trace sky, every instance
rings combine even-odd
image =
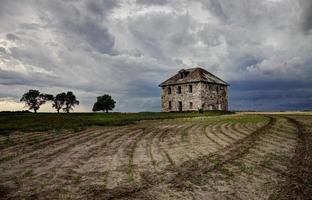
[[[81,103],[75,110],[81,112],[91,110],[97,96],[109,93],[117,102],[115,111],[127,112],[148,111],[160,111],[160,83],[173,75],[182,68],[202,67],[229,83],[229,109],[234,110],[263,110],[263,111],[312,109],[312,0],[151,0],[0,0],[0,110],[19,110],[26,109],[19,101],[22,95],[30,89],[37,89],[44,93],[57,94],[64,91],[73,91]],[[39,111],[53,111],[50,104],[42,107]]]

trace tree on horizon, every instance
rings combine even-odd
[[[75,105],[79,105],[79,101],[76,98],[76,97],[73,92],[69,91],[68,91],[64,97],[65,97],[64,103],[65,107],[65,108],[62,109],[67,113],[69,113],[70,110],[73,110],[73,107],[75,107]]]
[[[53,102],[52,107],[56,109],[58,113],[59,113],[63,106],[64,106],[66,98],[66,93],[64,92],[57,94],[53,100]]]
[[[104,96],[98,96],[97,98],[97,102],[95,102],[92,110],[95,111],[105,111],[107,114],[109,110],[113,110],[115,107],[115,103],[116,103],[110,95],[106,94],[102,95]]]
[[[40,92],[41,91],[37,90],[30,89],[29,91],[24,94],[20,100],[21,102],[25,102],[25,106],[28,107],[29,110],[34,110],[34,111],[36,114],[38,109],[39,110],[41,105],[45,104],[48,101],[52,101],[53,99],[53,95],[49,94],[40,93]]]

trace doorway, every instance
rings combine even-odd
[[[182,110],[182,101],[179,101],[178,104],[178,111],[181,112]]]

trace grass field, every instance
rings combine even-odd
[[[215,111],[210,111],[202,114],[197,112],[173,113],[159,113],[155,112],[133,113],[65,113],[39,113],[35,114],[33,113],[0,113],[0,134],[4,134],[9,133],[13,131],[42,131],[68,129],[73,129],[76,131],[91,126],[114,126],[132,124],[138,121],[143,120],[168,119],[191,117],[206,116],[215,116],[232,113],[231,112]]]
[[[90,122],[102,121],[104,125],[111,125],[101,118],[108,115],[94,114],[60,115],[73,123],[68,128],[85,127],[83,130],[77,131],[62,129],[67,126],[60,122],[50,125],[46,124],[48,131],[16,132],[11,130],[32,130],[25,126],[14,125],[14,116],[7,121],[11,128],[5,131],[10,134],[0,135],[0,199],[160,199],[191,199],[311,199],[312,185],[312,115],[299,115],[291,113],[283,114],[256,114],[244,113],[225,115],[218,113],[212,113],[201,115],[194,113],[169,114],[149,113],[132,114],[122,119],[116,119],[116,126],[91,126],[98,124]],[[27,120],[39,127],[45,127],[44,120],[55,119],[55,115],[41,114],[45,119],[36,118],[31,115],[19,115],[15,119],[23,124]],[[112,118],[117,118],[122,114],[111,114]],[[123,120],[131,123],[124,126]],[[79,120],[69,118],[78,116]],[[84,119],[92,121],[86,123]],[[41,122],[32,122],[37,119]]]

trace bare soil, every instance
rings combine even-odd
[[[311,192],[312,155],[311,116],[259,115],[252,121],[249,115],[241,114],[228,116],[145,121],[132,125],[116,127],[96,127],[77,132],[68,131],[23,133],[17,132],[5,137],[0,138],[0,199],[309,199]]]

